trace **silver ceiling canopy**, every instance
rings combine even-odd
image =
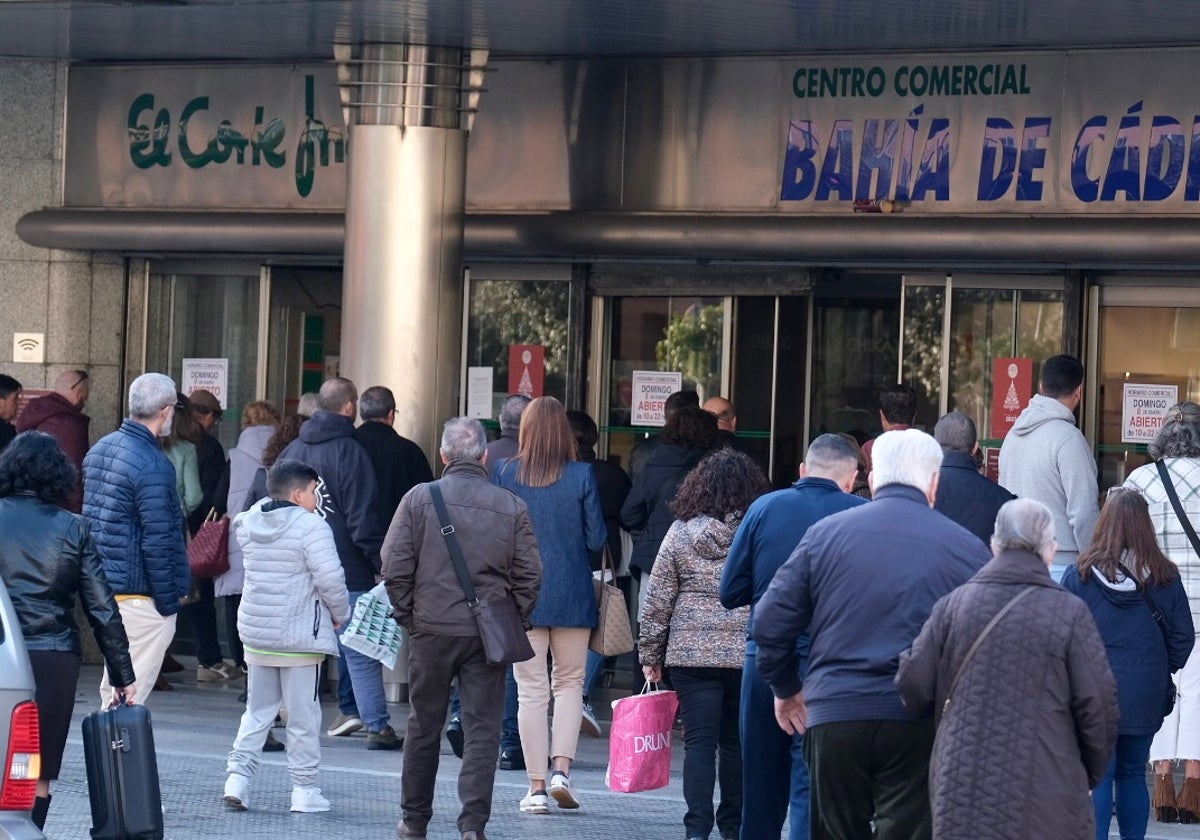
[[[87,61],[172,61],[225,60],[269,62],[331,59],[334,42],[388,41],[488,48],[493,56],[641,56],[915,52],[964,50],[1159,46],[1193,44],[1200,40],[1200,3],[1171,0],[773,0],[330,0],[0,0],[0,55]]]

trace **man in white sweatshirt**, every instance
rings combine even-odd
[[[1089,546],[1098,512],[1097,468],[1092,449],[1076,425],[1074,413],[1082,398],[1084,370],[1079,360],[1066,354],[1049,358],[1043,363],[1039,391],[1020,415],[1001,446],[999,468],[999,483],[1021,498],[1032,498],[1047,506],[1053,514],[1058,547],[1051,570],[1052,577],[1058,581],[1066,567],[1074,562],[1080,552]]]

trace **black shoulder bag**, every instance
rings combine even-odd
[[[486,661],[492,665],[506,665],[531,659],[534,655],[515,602],[507,595],[483,601],[477,597],[440,488],[436,481],[428,485],[449,553],[468,604],[472,611],[479,631]]]

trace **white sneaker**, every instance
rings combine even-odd
[[[524,813],[543,815],[550,813],[548,805],[549,799],[545,790],[541,790],[529,793],[520,801],[520,810]]]
[[[549,794],[556,802],[560,808],[569,809],[576,809],[580,807],[580,803],[566,774],[556,771],[552,776],[549,788]]]
[[[223,800],[226,805],[235,810],[247,810],[249,806],[248,790],[249,786],[249,778],[241,774],[231,773],[225,782]]]
[[[580,728],[580,732],[594,738],[602,737],[603,733],[603,729],[601,724],[595,716],[592,706],[588,703],[584,703],[582,709],[582,716]]]
[[[322,796],[319,788],[312,786],[295,786],[292,791],[290,812],[310,813],[327,812],[331,807],[329,800]]]

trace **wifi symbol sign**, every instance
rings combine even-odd
[[[44,359],[44,333],[14,333],[13,342],[13,361],[19,363],[42,363]]]

